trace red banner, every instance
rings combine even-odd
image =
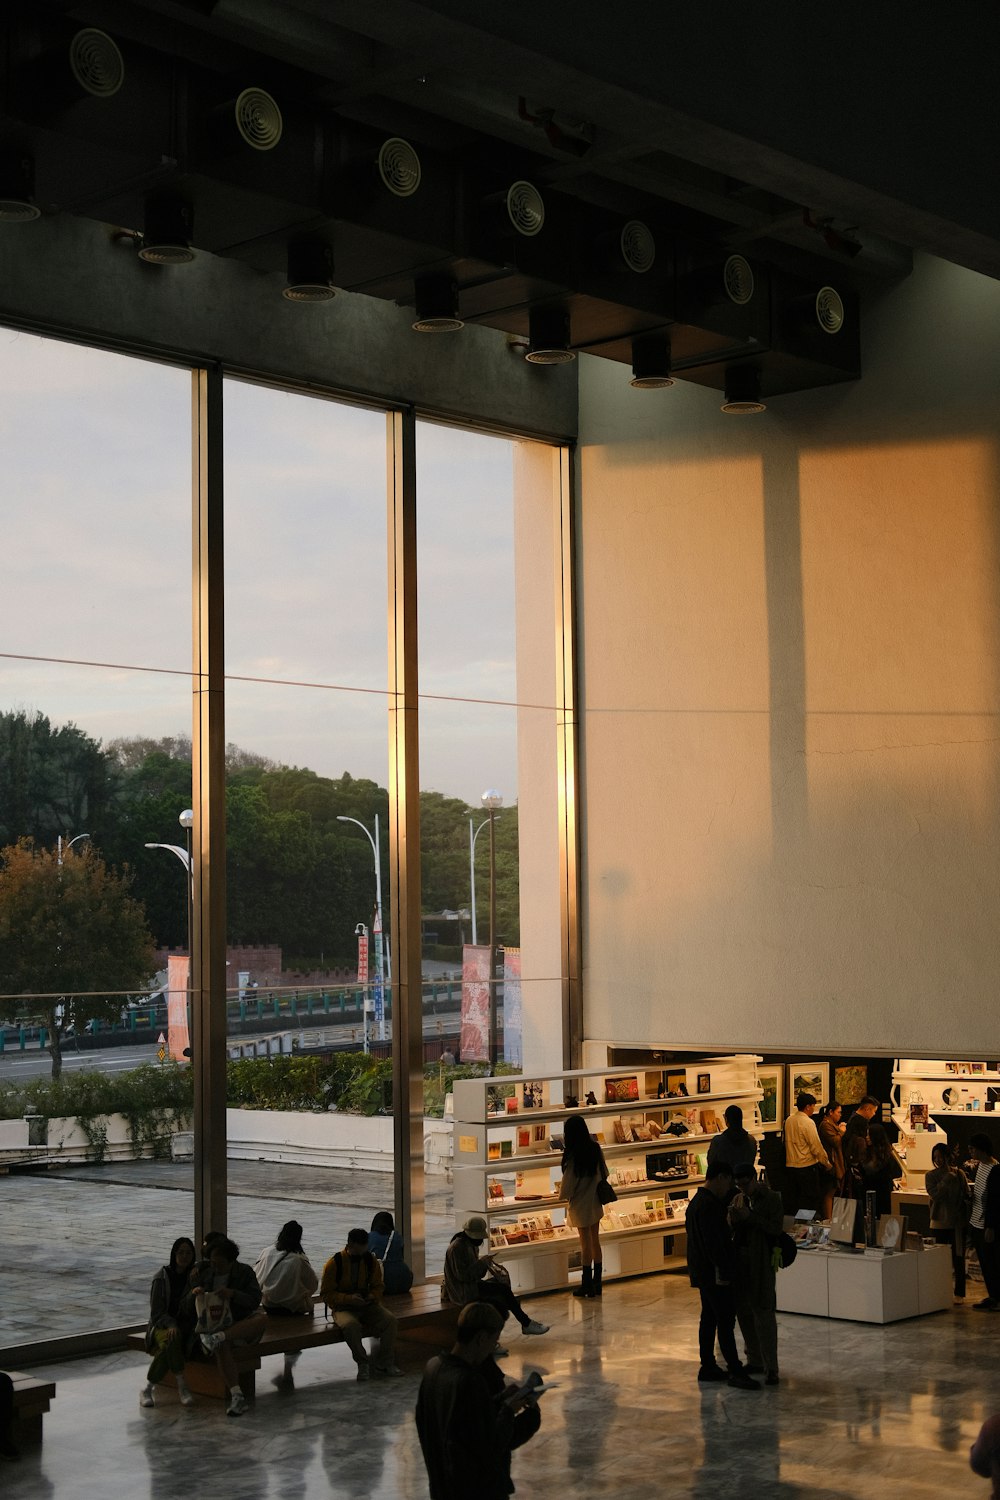
[[[185,1052],[190,1046],[188,1023],[188,1002],[189,960],[186,955],[168,955],[167,1003],[169,1056],[175,1061],[183,1061]]]
[[[363,929],[358,935],[358,970],[357,983],[362,986],[367,986],[368,982],[369,954],[369,945],[367,929]]]
[[[491,950],[489,946],[465,945],[463,949],[463,965],[460,1052],[461,1062],[488,1062],[490,1058],[490,1000],[489,991]]]

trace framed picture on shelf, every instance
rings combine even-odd
[[[547,1144],[547,1126],[544,1124],[536,1124],[533,1128],[533,1139],[536,1144]]]
[[[539,1082],[525,1082],[522,1086],[522,1104],[524,1109],[541,1108],[543,1103],[543,1085]]]
[[[685,1096],[688,1092],[686,1081],[686,1070],[668,1071],[666,1077],[666,1092],[669,1097]]]
[[[639,1096],[637,1075],[605,1079],[605,1098],[607,1103],[625,1103],[637,1101]]]
[[[813,1095],[819,1105],[826,1103],[829,1097],[829,1064],[824,1062],[789,1063],[788,1068],[789,1081],[788,1092],[790,1106],[794,1107],[795,1101],[799,1094],[806,1093]]]
[[[501,1141],[490,1141],[488,1144],[488,1161],[496,1161],[501,1159]]]
[[[843,1105],[857,1105],[868,1091],[868,1070],[866,1065],[849,1065],[849,1066],[835,1068],[835,1084],[833,1097]]]
[[[518,1151],[526,1150],[530,1147],[532,1139],[532,1133],[529,1125],[524,1127],[519,1127],[517,1133],[517,1145]]]
[[[971,1062],[969,1066],[971,1075],[976,1076],[983,1076],[986,1071],[986,1066],[985,1062],[979,1061],[977,1062]]]
[[[763,1132],[775,1132],[780,1130],[784,1119],[784,1065],[780,1064],[758,1066],[758,1081],[764,1094],[759,1106]]]
[[[700,1094],[707,1094],[711,1092],[711,1077],[709,1073],[697,1073],[697,1092]]]

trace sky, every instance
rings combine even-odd
[[[0,707],[42,711],[56,724],[70,720],[102,742],[120,736],[190,733],[190,375],[185,371],[0,328],[0,449],[3,453],[3,534],[6,565],[0,605]],[[379,413],[230,380],[225,396],[226,668],[228,676],[258,679],[228,685],[226,738],[241,747],[325,774],[387,779],[385,418]],[[423,423],[418,430],[418,539],[422,786],[476,803],[487,786],[516,801],[512,442]],[[59,658],[48,665],[15,657]]]

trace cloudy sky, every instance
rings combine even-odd
[[[187,733],[190,726],[190,378],[187,372],[0,329],[0,441],[2,445],[5,576],[0,601],[0,705],[39,710],[58,723],[71,719],[96,738]],[[227,739],[289,764],[386,781],[386,575],[385,418],[380,414],[232,382],[226,400],[226,673],[255,680],[229,686]],[[516,799],[514,585],[511,443],[427,424],[418,436],[420,609],[422,786],[475,801],[488,785]]]

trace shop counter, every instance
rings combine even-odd
[[[930,1246],[921,1251],[872,1256],[844,1251],[801,1251],[792,1265],[777,1274],[777,1306],[779,1311],[855,1321],[883,1324],[942,1310],[950,1306],[953,1297],[951,1251],[949,1246]]]

